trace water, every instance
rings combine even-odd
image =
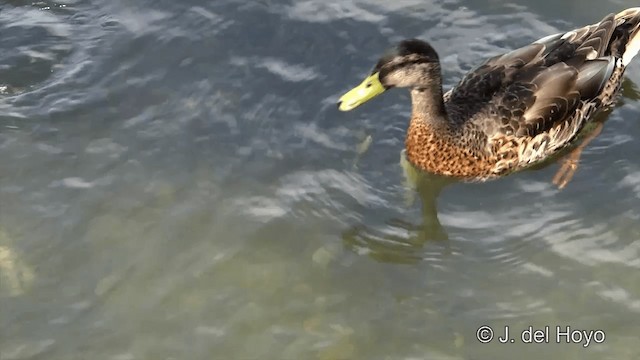
[[[484,184],[450,184],[439,192],[439,179],[423,180],[418,196],[408,192],[399,158],[410,109],[408,93],[395,90],[346,115],[334,108],[337,97],[360,80],[388,44],[405,37],[425,37],[440,51],[447,86],[480,60],[558,31],[589,23],[637,3],[628,0],[551,2],[507,1],[266,1],[249,3],[232,0],[204,1],[3,1],[0,5],[0,310],[0,359],[511,359],[514,353],[521,359],[636,359],[640,353],[640,213],[639,114],[640,60],[628,69],[625,96],[609,117],[602,134],[587,147],[575,179],[561,192],[550,183],[558,164]],[[521,330],[551,326],[550,343],[558,326],[601,331],[607,336],[600,344],[521,344]],[[496,339],[509,324],[515,344],[479,343],[475,333],[483,324],[494,327]]]

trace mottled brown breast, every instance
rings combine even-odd
[[[413,117],[410,123],[405,143],[408,160],[415,166],[427,172],[469,180],[482,180],[497,176],[493,172],[498,159],[491,159],[484,154],[468,144],[463,144],[458,141],[458,137],[450,130],[433,125],[421,119]]]

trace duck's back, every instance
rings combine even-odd
[[[640,8],[632,8],[618,14],[607,15],[601,22],[565,33],[551,35],[519,49],[490,59],[467,74],[458,85],[445,95],[445,104],[450,121],[460,133],[461,142],[472,145],[474,154],[481,154],[493,166],[484,177],[496,176],[539,162],[567,145],[597,110],[610,105],[618,89],[625,67],[640,48]]]

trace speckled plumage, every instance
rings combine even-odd
[[[487,180],[529,167],[549,157],[568,145],[597,111],[611,105],[620,87],[625,68],[640,46],[640,8],[632,8],[617,14],[608,15],[598,23],[568,32],[549,36],[509,53],[491,58],[467,74],[453,89],[442,96],[439,66],[421,70],[411,62],[412,68],[405,74],[398,70],[400,59],[393,65],[394,77],[391,86],[410,86],[413,106],[412,116],[406,139],[407,158],[414,165],[429,172],[471,180]],[[426,77],[438,76],[437,82],[426,82],[427,86],[395,85],[421,72]],[[385,67],[379,64],[381,81]]]

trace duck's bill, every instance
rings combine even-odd
[[[338,102],[338,109],[342,111],[349,111],[359,106],[377,96],[385,91],[385,87],[379,81],[378,73],[377,72],[366,78],[366,79],[359,85],[343,95]]]

